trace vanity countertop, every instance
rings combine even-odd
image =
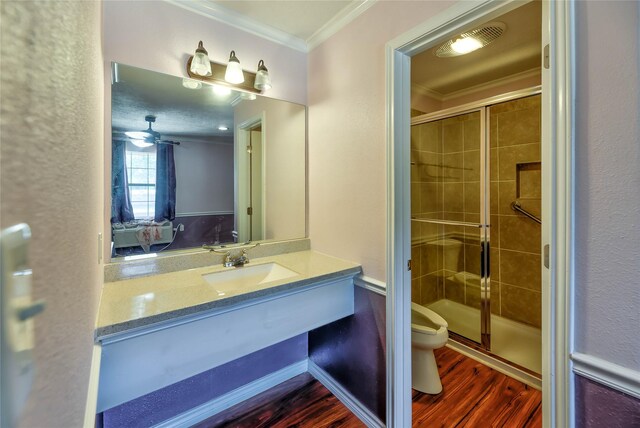
[[[115,334],[169,320],[268,296],[277,293],[303,287],[315,282],[335,278],[346,275],[358,275],[361,271],[361,265],[312,251],[296,252],[254,259],[247,266],[275,262],[299,274],[291,278],[274,281],[237,292],[231,291],[222,296],[209,284],[204,280],[203,276],[210,273],[243,268],[225,268],[217,265],[119,281],[105,283],[103,287],[95,333],[97,341],[104,336]]]

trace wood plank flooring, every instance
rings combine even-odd
[[[435,351],[443,386],[443,392],[435,396],[413,391],[413,427],[483,427],[533,428],[542,427],[541,392],[525,385],[483,365],[446,347]],[[365,427],[349,410],[322,385],[307,374],[303,374],[211,418],[197,425],[198,428],[222,427],[227,428],[297,427],[302,428],[331,427]]]

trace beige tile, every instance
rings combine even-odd
[[[479,113],[475,113],[473,117],[469,120],[464,122],[464,142],[463,147],[464,151],[473,150],[480,150],[480,135],[481,137],[480,124]]]
[[[413,125],[415,126],[411,126],[410,134],[410,138],[411,142],[410,145],[412,152],[413,150],[417,150],[420,148],[421,132],[421,126],[423,125]]]
[[[490,184],[490,196],[489,194],[490,202],[489,200],[490,208],[490,212],[497,214],[499,211],[499,181],[491,181]]]
[[[480,258],[481,258],[480,246],[478,245],[465,244],[464,249],[464,256],[465,260],[464,271],[475,274],[480,276],[480,268],[481,262]]]
[[[489,173],[490,177],[490,181],[499,181],[499,159],[498,148],[492,148],[489,155],[490,157],[490,169]]]
[[[452,280],[448,278],[445,278],[444,283],[444,290],[445,298],[449,300],[463,304],[465,304],[465,295],[464,284]]]
[[[539,328],[541,325],[541,293],[539,292],[512,286],[501,282],[500,290],[501,292],[501,315],[506,318],[528,324]]]
[[[481,307],[481,303],[480,288],[479,284],[473,283],[467,281],[465,285],[465,305],[469,306],[479,310]],[[480,326],[477,327],[480,328]]]
[[[443,196],[443,204],[442,209],[446,212],[453,212],[464,213],[464,202],[463,183],[444,183],[443,188],[444,195]]]
[[[443,252],[442,265],[445,270],[452,272],[451,274],[463,271],[464,267],[464,247],[462,244],[458,249],[449,247],[447,248],[443,248]]]
[[[480,214],[478,213],[466,213],[465,212],[463,221],[471,223],[480,223]]]
[[[518,200],[520,203],[521,207],[530,213],[539,218],[541,218],[541,199],[535,199],[519,198]]]
[[[522,145],[507,147],[500,147],[498,150],[499,161],[498,159],[499,177],[500,181],[516,180],[516,163],[535,162],[540,161],[540,144],[524,144]]]
[[[499,208],[498,213],[502,215],[515,215],[515,212],[511,208],[511,203],[517,199],[516,194],[516,181],[499,181]]]
[[[540,254],[541,236],[541,229],[540,225],[527,218],[520,216],[502,216],[500,219],[500,248],[503,249],[528,252]]]
[[[491,248],[500,248],[500,216],[496,215],[490,215],[490,220],[489,237]]]
[[[440,259],[438,251],[440,250],[439,246],[426,244],[421,248],[420,257],[421,273],[422,275],[433,274],[437,272],[442,269],[442,262]]]
[[[519,197],[524,198],[541,199],[541,171],[537,169],[538,170],[524,170],[520,171],[519,178]]]
[[[440,122],[431,122],[420,125],[421,138],[419,140],[418,146],[421,150],[428,151],[436,153],[442,153],[442,127]]]
[[[464,175],[464,157],[463,153],[457,153],[453,154],[444,154],[442,157],[442,161],[443,167],[439,170],[442,177],[442,181],[447,182],[462,182]]]
[[[411,270],[412,278],[417,278],[422,275],[421,262],[421,245],[413,245],[411,248]]]
[[[411,188],[411,214],[414,215],[420,213],[420,196],[421,184],[417,183],[412,183]]]
[[[489,131],[489,148],[498,148],[498,114],[490,114]]]
[[[505,283],[537,291],[541,291],[541,256],[536,254],[523,253],[500,249],[500,269],[501,275],[500,280]]]
[[[455,122],[448,124],[443,124],[443,153],[463,152],[463,122]]]
[[[441,279],[438,275],[430,274],[422,277],[420,281],[421,293],[421,304],[425,305],[439,300],[440,291],[439,290],[439,286]]]
[[[443,161],[442,154],[438,154],[429,152],[420,152],[418,171],[419,180],[423,182],[437,182],[441,180],[441,173],[442,169],[441,166]]]
[[[471,151],[465,151],[464,154],[463,175],[464,181],[480,181],[480,150],[473,150]]]
[[[500,315],[500,289],[501,285],[500,282],[496,281],[492,279],[489,284],[490,288],[491,301],[490,302],[490,309],[491,313],[496,315]]]
[[[501,280],[500,269],[500,260],[501,262],[500,253],[501,255],[500,249],[496,248],[490,248],[490,277],[492,281],[498,282]]]
[[[421,300],[421,279],[419,278],[413,278],[412,276],[411,285],[411,301],[420,304]]]
[[[441,186],[437,183],[421,183],[419,185],[420,193],[419,197],[420,205],[420,212],[424,213],[431,212],[442,211],[442,198],[440,192]]]
[[[507,146],[540,142],[540,110],[536,109],[528,109],[524,110],[518,110],[499,114],[498,119],[498,147],[503,147]]]
[[[481,230],[480,228],[472,227],[465,227],[464,234],[464,242],[467,244],[478,246],[480,245],[481,235]]]
[[[469,182],[463,184],[464,202],[464,213],[476,214],[480,212],[480,182]]]

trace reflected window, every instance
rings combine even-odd
[[[153,219],[155,212],[156,178],[156,145],[142,150],[126,149],[126,159],[129,193],[135,219]]]

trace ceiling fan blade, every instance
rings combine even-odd
[[[157,143],[160,144],[178,145],[179,145],[182,143],[168,140],[157,140]]]

